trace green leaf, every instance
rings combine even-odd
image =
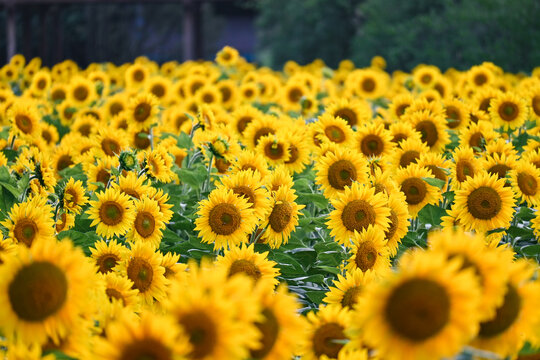
[[[315,262],[317,258],[317,253],[314,249],[310,248],[298,248],[288,251],[288,253],[294,256],[294,258],[298,260],[301,265],[305,268],[311,267]]]
[[[59,350],[51,350],[47,351],[44,351],[43,354],[44,357],[47,357],[47,355],[52,355],[54,356],[53,359],[58,360],[76,360],[76,358],[71,357]]]
[[[306,295],[309,300],[318,305],[319,304],[321,304],[323,299],[325,298],[325,294],[326,295],[324,290],[320,290],[322,291],[307,291],[305,295]]]
[[[441,222],[441,217],[446,215],[446,210],[437,206],[430,204],[428,204],[422,208],[418,214],[418,219],[424,224],[429,224],[433,226],[440,226]]]
[[[523,228],[515,226],[510,226],[507,231],[507,233],[511,236],[515,238],[517,237],[521,237],[526,239],[530,238],[534,238],[534,234],[532,229],[530,228]]]
[[[15,203],[16,199],[13,195],[13,194],[3,187],[0,187],[0,220],[3,220],[8,217],[8,214],[12,207]]]
[[[177,138],[177,143],[180,148],[191,149],[194,147],[193,141],[189,135],[189,134],[182,132]]]
[[[520,249],[523,254],[529,256],[536,256],[540,255],[540,244],[535,244],[537,245],[533,245],[525,246]]]
[[[287,254],[280,252],[272,254],[271,258],[278,263],[278,267],[280,268],[281,273],[283,277],[292,276],[304,275],[306,274],[301,265],[298,261],[291,256]]]
[[[304,204],[308,205],[306,204],[312,203],[317,207],[320,209],[326,209],[328,206],[328,201],[322,194],[316,193],[299,193],[298,196],[298,202]]]
[[[338,274],[340,274],[340,270],[336,267],[326,266],[317,266],[317,269],[320,269],[326,272],[337,275]]]
[[[438,188],[442,189],[446,183],[446,181],[437,178],[427,177],[423,177],[422,179],[427,183],[432,186],[438,187]]]
[[[181,181],[186,184],[193,188],[199,188],[201,184],[205,181],[207,174],[207,169],[202,164],[198,164],[193,168],[180,168],[177,173]]]

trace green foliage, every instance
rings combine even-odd
[[[345,58],[352,58],[358,66],[367,66],[374,55],[382,55],[387,61],[389,70],[401,69],[409,71],[420,63],[434,64],[443,69],[453,67],[464,69],[484,61],[491,61],[509,71],[529,71],[540,63],[540,49],[537,45],[540,41],[540,28],[536,24],[540,14],[540,2],[527,0],[423,0],[415,1],[383,0],[347,1],[343,0],[329,1],[320,0],[298,1],[274,0],[258,0],[257,5],[259,12],[258,22],[260,59],[264,64],[279,67],[289,58],[304,64],[320,57],[331,66],[336,66],[339,60]]]

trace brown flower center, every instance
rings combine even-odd
[[[373,134],[369,134],[364,137],[361,141],[360,147],[362,152],[365,156],[379,156],[384,150],[384,143],[382,139],[377,135]]]
[[[109,226],[113,226],[118,224],[122,221],[123,217],[124,211],[123,207],[115,201],[105,201],[101,206],[99,210],[100,221]]]
[[[151,265],[144,259],[137,257],[133,257],[129,262],[127,269],[127,275],[130,280],[134,283],[133,288],[139,290],[139,292],[144,293],[151,287],[153,278],[153,270]]]
[[[151,93],[157,97],[158,98],[162,98],[166,93],[165,87],[161,84],[154,84],[151,89]]]
[[[390,240],[393,238],[397,231],[399,222],[399,219],[396,212],[392,209],[390,209],[390,211],[389,222],[390,222],[388,230],[385,233],[385,238],[386,240]]]
[[[447,126],[451,129],[454,129],[458,127],[461,123],[463,121],[460,109],[455,106],[451,105],[450,105],[446,107],[446,112],[447,118],[451,120],[447,122]]]
[[[420,122],[416,125],[415,130],[421,134],[421,139],[427,146],[432,147],[436,143],[439,138],[438,131],[436,126],[431,120],[425,120]]]
[[[278,320],[273,311],[269,308],[265,308],[262,312],[264,319],[262,322],[256,322],[255,324],[257,328],[260,332],[262,336],[261,342],[261,346],[255,350],[251,350],[251,358],[256,359],[262,359],[270,353],[274,346],[278,337],[280,328]]]
[[[399,285],[393,290],[388,299],[385,308],[385,316],[392,329],[401,336],[413,342],[422,342],[438,334],[446,325],[450,317],[450,307],[451,303],[447,291],[440,285],[434,281],[426,279],[410,279]]]
[[[267,157],[273,160],[278,160],[282,159],[285,155],[285,150],[283,144],[276,142],[269,142],[265,145],[264,150],[264,152]]]
[[[89,96],[89,92],[86,86],[82,85],[75,87],[73,94],[76,100],[80,101],[81,102],[85,101],[88,97]]]
[[[269,223],[273,231],[278,233],[283,231],[288,225],[291,221],[293,214],[292,215],[293,210],[292,206],[286,201],[282,201],[281,203],[275,204],[271,213],[269,217]]]
[[[36,262],[26,265],[19,270],[9,285],[8,291],[9,301],[11,306],[17,317],[25,321],[34,323],[41,322],[50,316],[58,312],[63,306],[67,297],[68,287],[68,283],[64,272],[54,264],[43,261],[41,262]]]
[[[31,133],[34,128],[32,120],[26,115],[22,114],[17,114],[15,117],[15,121],[16,125],[23,133],[27,134]]]
[[[314,333],[312,343],[314,352],[318,359],[324,354],[330,358],[337,358],[339,352],[342,348],[345,345],[338,342],[341,340],[345,340],[347,339],[345,335],[343,326],[333,322],[322,324]]]
[[[425,167],[431,171],[434,177],[445,182],[446,184],[447,178],[447,177],[444,171],[439,167],[435,165],[426,165]]]
[[[531,107],[536,116],[540,116],[540,95],[535,95],[532,99],[531,103]]]
[[[417,163],[417,161],[420,157],[420,153],[418,151],[414,150],[409,150],[404,152],[403,152],[400,158],[400,162],[399,162],[401,167],[406,167],[410,165],[410,164]]]
[[[61,89],[57,89],[53,91],[51,95],[51,99],[54,101],[57,101],[64,100],[66,97],[65,91]]]
[[[183,327],[184,331],[189,337],[190,342],[192,346],[192,351],[189,355],[190,358],[197,359],[204,358],[212,353],[218,341],[218,334],[216,329],[216,325],[214,322],[205,312],[196,310],[190,313],[185,314],[180,318],[179,323]]]
[[[488,220],[496,216],[500,211],[502,207],[502,201],[496,190],[486,186],[482,186],[474,190],[468,195],[467,202],[468,211],[476,219]]]
[[[123,347],[120,360],[172,360],[173,356],[172,351],[157,339],[149,338],[144,338],[142,339],[137,339]]]
[[[498,177],[498,179],[502,179],[505,178],[508,171],[512,169],[511,168],[504,164],[497,164],[487,169],[488,173],[492,175],[496,174]]]
[[[518,318],[520,314],[522,305],[522,300],[516,288],[513,285],[509,284],[502,305],[496,310],[496,314],[494,318],[488,321],[480,323],[479,337],[484,338],[488,338],[498,336],[509,328]]]
[[[478,86],[480,86],[486,83],[488,79],[486,75],[482,73],[480,73],[474,76],[474,83]]]
[[[524,195],[532,196],[536,194],[538,185],[535,177],[529,174],[523,172],[518,174],[517,178],[517,182],[519,187],[521,191]]]
[[[362,90],[366,92],[372,92],[374,91],[376,87],[376,83],[375,80],[369,77],[368,77],[364,79],[363,80],[361,83]]]
[[[138,104],[135,108],[133,114],[134,118],[136,121],[141,123],[146,121],[149,117],[152,109],[150,104],[149,104],[145,102]]]
[[[100,168],[96,176],[96,181],[99,182],[100,182],[106,186],[108,184],[110,177],[110,175],[108,171],[102,168]]]
[[[226,203],[222,203],[217,205],[209,212],[209,224],[213,232],[219,235],[230,235],[236,231],[239,227],[241,223],[241,215],[238,209],[234,205]]]
[[[256,200],[256,197],[254,191],[249,187],[248,186],[240,185],[241,186],[237,186],[232,189],[235,194],[246,199],[250,205],[251,208],[253,208],[255,204]]]
[[[358,118],[355,112],[352,110],[348,108],[342,108],[335,111],[334,115],[335,117],[339,117],[346,121],[347,121],[348,125],[352,127],[356,125],[358,122]]]
[[[334,188],[339,190],[343,190],[347,186],[351,186],[352,182],[357,180],[357,173],[356,168],[353,163],[347,160],[338,160],[329,167],[327,176],[329,184]]]
[[[244,116],[240,118],[237,123],[237,129],[240,134],[243,134],[244,131],[249,124],[250,123],[254,120],[253,119],[251,116]]]
[[[401,185],[401,190],[406,196],[406,200],[409,205],[416,205],[421,203],[425,199],[427,192],[427,187],[424,181],[420,178],[412,177],[414,178],[409,178],[403,181]]]
[[[355,286],[346,290],[341,301],[341,304],[343,308],[347,307],[351,309],[353,309],[354,305],[358,302],[358,297],[362,291],[362,288],[359,286]]]
[[[355,262],[356,266],[364,272],[368,270],[372,269],[376,262],[378,257],[378,254],[376,249],[371,241],[366,241],[359,244],[356,250]]]
[[[138,69],[134,71],[132,77],[136,82],[142,82],[145,78],[145,73],[141,70]]]
[[[519,113],[519,109],[517,105],[517,104],[511,102],[505,101],[500,105],[498,109],[498,113],[502,120],[507,121],[509,122],[514,120],[518,117]]]
[[[376,214],[371,204],[364,200],[353,200],[348,203],[343,209],[341,216],[342,221],[344,226],[351,232],[356,231],[360,232],[365,229],[370,225],[375,224]]]
[[[285,164],[294,164],[299,158],[299,151],[297,147],[293,144],[290,144],[289,149],[289,158],[286,162],[285,160]]]
[[[331,125],[326,127],[324,131],[329,140],[336,143],[340,143],[346,140],[345,132],[339,127],[334,125]]]
[[[108,253],[101,255],[96,261],[97,266],[98,264],[98,272],[102,273],[106,273],[111,272],[114,267],[115,267],[120,260],[120,259],[121,258],[114,254],[110,253]]]
[[[275,129],[267,127],[263,127],[256,131],[256,132],[253,139],[253,142],[255,146],[259,143],[260,138],[267,135],[276,133],[275,132]]]
[[[109,138],[104,138],[101,143],[101,147],[105,154],[109,156],[114,156],[119,153],[120,149],[120,145],[116,140]]]
[[[303,95],[303,92],[298,88],[294,87],[290,89],[288,93],[288,99],[293,103],[298,103]]]
[[[126,304],[124,296],[121,293],[121,292],[116,289],[112,288],[107,288],[106,290],[106,294],[108,297],[110,302],[112,303],[114,299],[122,301],[123,306],[127,305]]]
[[[474,168],[472,164],[467,160],[459,160],[456,164],[456,177],[457,179],[460,183],[466,181],[467,177],[471,177],[474,176]]]
[[[138,132],[134,134],[134,144],[137,149],[142,150],[146,149],[151,146],[150,139],[146,136],[140,136],[140,134],[144,134],[149,135],[149,131],[143,130],[145,131]]]
[[[156,226],[154,217],[151,213],[143,211],[138,213],[135,220],[134,226],[137,232],[141,237],[146,238],[150,236],[154,233]]]
[[[38,234],[38,228],[36,223],[32,219],[24,218],[18,221],[15,225],[14,230],[14,236],[17,241],[24,244],[29,248]]]
[[[251,277],[256,281],[261,278],[262,274],[259,268],[251,261],[243,259],[239,259],[234,261],[231,265],[229,272],[229,276],[239,273],[243,273]]]

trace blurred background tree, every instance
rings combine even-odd
[[[202,33],[199,54],[206,59],[213,59],[216,52],[225,45],[232,45],[251,61],[279,69],[289,59],[305,64],[321,57],[330,67],[336,67],[341,59],[350,58],[359,66],[367,66],[374,55],[382,55],[387,61],[389,71],[400,69],[409,71],[419,63],[430,63],[445,69],[451,66],[461,69],[489,60],[509,71],[529,71],[540,63],[540,0],[414,0],[192,0],[202,3],[201,11]],[[132,60],[139,55],[145,55],[158,62],[184,59],[182,17],[184,6],[182,1],[167,3],[127,3],[71,4],[54,4],[49,0],[43,3],[17,6],[16,18],[17,30],[17,51],[28,57],[40,56],[48,66],[67,58],[75,59],[82,67],[93,61],[111,61],[118,64]],[[0,62],[6,62],[6,27],[0,25]],[[0,24],[6,24],[6,9],[0,6]]]

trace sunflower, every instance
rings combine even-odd
[[[540,170],[531,163],[525,160],[521,160],[517,162],[515,169],[509,171],[510,182],[514,192],[522,202],[526,202],[529,207],[540,205]]]
[[[412,138],[418,141],[421,141],[421,135],[414,129],[410,123],[406,122],[400,122],[396,122],[391,124],[388,129],[392,138],[392,142],[396,144],[399,148],[401,146],[401,142],[407,139]]]
[[[63,231],[72,229],[74,226],[75,216],[74,214],[63,211],[62,211],[57,214],[55,226],[55,231],[57,234]]]
[[[95,156],[101,157],[105,156],[110,157],[116,157],[120,154],[122,150],[126,150],[128,147],[128,143],[126,133],[123,131],[115,128],[111,126],[103,126],[98,129],[97,134],[93,140],[98,146],[95,148],[98,149]]]
[[[293,187],[294,183],[293,179],[290,173],[284,165],[277,165],[265,179],[265,187],[270,191],[276,191],[282,186],[289,188]]]
[[[430,65],[419,65],[415,68],[414,68],[412,73],[413,77],[413,81],[416,86],[421,89],[428,89],[432,88],[437,80],[441,75],[440,70],[436,66]]]
[[[366,99],[376,99],[385,95],[387,91],[390,80],[388,74],[382,71],[371,68],[367,68],[365,69],[358,69],[351,72],[346,81],[346,86],[354,92],[358,97]]]
[[[93,245],[94,247],[89,248],[91,256],[94,260],[97,267],[97,272],[104,274],[112,272],[116,265],[117,265],[125,259],[126,259],[128,250],[124,245],[120,244],[114,239],[107,242],[103,240],[96,241]]]
[[[124,175],[120,175],[118,179],[118,183],[114,183],[112,186],[117,189],[121,192],[129,196],[134,199],[139,200],[145,195],[149,194],[151,185],[150,187],[147,177],[143,175],[139,176],[134,172],[128,172]]]
[[[390,210],[389,221],[389,228],[385,232],[385,238],[391,256],[395,256],[398,250],[398,246],[402,238],[408,233],[409,219],[409,214],[405,195],[400,191],[395,191],[388,194],[388,201],[386,205]]]
[[[220,81],[215,85],[217,90],[220,92],[221,96],[220,102],[224,107],[228,109],[232,107],[233,109],[239,95],[237,86],[234,80],[228,79]]]
[[[90,226],[97,225],[96,232],[99,235],[108,238],[115,236],[122,236],[128,231],[130,226],[133,222],[135,217],[135,209],[128,195],[122,193],[117,189],[109,188],[96,194],[98,201],[90,201],[90,209],[87,211],[89,219],[93,220]]]
[[[236,65],[239,59],[239,52],[234,48],[229,46],[225,46],[216,54],[216,58],[215,59],[216,63],[222,66],[227,67],[232,67]]]
[[[176,174],[172,170],[172,166],[174,161],[171,155],[167,152],[165,148],[161,146],[157,146],[155,149],[145,152],[146,171],[147,175],[161,182],[166,183],[170,183],[174,179]]]
[[[259,343],[260,334],[253,321],[260,319],[260,307],[254,294],[251,279],[243,274],[237,274],[229,278],[225,268],[217,268],[203,260],[200,267],[193,263],[189,263],[189,271],[185,272],[182,280],[173,282],[165,307],[180,326],[189,339],[191,346],[191,352],[187,355],[187,359],[197,359],[201,360],[222,359],[241,360],[249,357],[249,348],[255,348]]]
[[[232,125],[235,131],[241,136],[242,136],[245,130],[250,123],[254,120],[264,116],[264,114],[259,110],[255,108],[250,105],[244,105],[239,107],[232,113],[233,119],[233,123]]]
[[[444,101],[444,103],[447,123],[447,127],[452,130],[459,130],[467,127],[469,118],[470,109],[468,104],[456,98]]]
[[[281,89],[281,93],[280,102],[284,107],[286,109],[293,111],[297,111],[301,109],[301,100],[304,96],[310,92],[308,88],[304,84],[294,81],[289,80]]]
[[[325,113],[332,115],[335,118],[340,118],[346,121],[348,125],[352,128],[368,122],[372,117],[372,111],[367,101],[358,99],[335,98],[325,109]]]
[[[498,156],[504,155],[511,158],[512,161],[517,157],[518,153],[511,141],[507,141],[504,137],[499,137],[486,144],[486,151],[485,156],[492,156],[495,154],[500,155]]]
[[[530,114],[532,118],[538,122],[540,121],[540,84],[536,83],[532,88],[527,91],[527,95],[526,99],[528,100],[530,108]]]
[[[166,287],[169,283],[164,274],[165,270],[161,265],[161,255],[149,242],[136,242],[131,247],[129,252],[122,262],[118,265],[117,269],[121,275],[125,276],[134,283],[133,288],[139,290],[139,296],[145,304],[150,305],[155,301],[160,302],[164,300],[166,296]]]
[[[168,104],[170,100],[172,91],[172,85],[171,80],[165,77],[159,76],[154,76],[149,79],[145,86],[147,92],[155,96],[157,100],[158,100],[160,104]]]
[[[435,178],[444,182],[442,189],[443,192],[447,190],[449,179],[448,177],[450,162],[440,153],[427,152],[429,153],[422,153],[417,163],[422,167],[424,167],[430,170]]]
[[[83,137],[90,137],[97,133],[99,127],[99,123],[96,118],[87,114],[85,115],[79,114],[76,115],[75,120],[71,126],[71,132],[76,132],[80,133]]]
[[[87,183],[87,187],[89,191],[94,191],[100,188],[100,184],[102,184],[103,188],[107,188],[115,179],[115,177],[112,173],[112,169],[118,167],[119,163],[118,158],[114,157],[106,157],[97,160],[95,164],[91,164],[87,165],[86,173],[88,178]]]
[[[444,115],[436,114],[424,109],[423,111],[409,112],[404,116],[404,120],[410,122],[414,129],[420,134],[422,142],[430,148],[430,150],[436,152],[441,151],[450,140],[447,131]]]
[[[365,292],[352,316],[352,325],[348,333],[354,342],[366,342],[368,346],[377,349],[379,355],[385,359],[429,359],[449,357],[457,353],[465,343],[473,337],[478,329],[478,309],[480,297],[477,281],[472,270],[460,271],[461,262],[458,258],[447,262],[444,255],[420,251],[404,254],[399,263],[398,272],[388,276],[383,280],[365,288]]]
[[[491,249],[486,246],[486,239],[479,234],[467,233],[460,229],[448,229],[438,232],[431,232],[428,237],[430,251],[443,253],[449,260],[455,258],[460,258],[462,261],[461,269],[465,269],[472,268],[478,280],[481,292],[481,301],[478,311],[480,315],[480,320],[487,320],[491,318],[495,315],[495,309],[502,304],[508,278],[507,270],[513,260],[513,256],[512,251],[499,249]]]
[[[453,190],[459,190],[467,179],[475,176],[481,169],[481,162],[475,157],[473,148],[464,146],[466,147],[459,147],[454,150],[452,154],[453,162],[450,162],[449,169],[450,167],[451,186]]]
[[[140,242],[150,243],[154,248],[158,248],[162,237],[162,231],[165,227],[165,224],[162,219],[162,215],[157,201],[152,199],[147,196],[143,196],[140,200],[135,200],[135,218],[132,224],[132,227],[126,235],[127,240],[135,243]]]
[[[509,226],[513,217],[515,201],[513,192],[511,188],[505,186],[505,179],[497,179],[497,175],[491,175],[486,172],[481,172],[471,178],[469,178],[461,185],[461,189],[455,191],[455,202],[452,208],[459,212],[458,215],[461,223],[467,228],[480,232],[484,232],[498,228],[505,228]]]
[[[347,246],[353,250],[346,266],[346,271],[352,271],[359,268],[362,272],[371,271],[377,274],[383,274],[390,269],[389,249],[386,245],[387,243],[384,237],[384,233],[371,225],[360,232],[355,232],[352,240],[352,244]]]
[[[97,357],[108,360],[118,360],[142,358],[161,360],[177,360],[184,359],[191,349],[187,338],[181,331],[179,325],[174,322],[171,318],[146,311],[143,311],[139,319],[136,315],[127,312],[123,312],[117,321],[113,322],[106,327],[106,337],[100,338],[96,341],[95,352]]]
[[[97,95],[95,87],[93,83],[88,79],[78,76],[71,79],[68,89],[67,96],[68,101],[76,107],[80,108],[84,107],[88,105],[93,101],[97,99]]]
[[[120,114],[127,109],[128,103],[126,94],[122,93],[117,93],[108,97],[104,105],[105,111],[106,116],[111,119]]]
[[[349,310],[338,305],[331,304],[326,306],[320,305],[317,313],[312,311],[307,314],[308,328],[305,341],[301,343],[301,347],[299,351],[303,359],[307,360],[330,359],[337,359],[339,354],[344,347],[344,342],[349,339],[346,334],[346,330],[350,324],[351,320],[351,315]]]
[[[23,244],[30,248],[36,241],[49,241],[54,240],[54,221],[52,218],[52,207],[46,204],[46,200],[39,197],[35,197],[18,204],[14,204],[10,211],[6,220],[0,223],[10,232],[8,236],[13,242]]]
[[[331,116],[330,114],[325,113],[319,117],[318,121],[314,124],[315,128],[314,131],[320,134],[318,139],[321,141],[329,141],[345,147],[352,146],[354,143],[354,132],[345,120]]]
[[[424,179],[427,178],[434,178],[430,170],[417,164],[412,164],[406,168],[398,169],[395,176],[395,180],[399,187],[401,192],[405,195],[409,213],[413,219],[417,217],[419,211],[427,204],[437,204],[441,197],[441,190],[438,188],[427,183]]]
[[[262,336],[260,345],[250,350],[250,358],[255,359],[274,360],[289,359],[295,352],[297,345],[303,338],[306,325],[303,317],[299,315],[299,307],[296,298],[293,294],[288,293],[286,286],[281,284],[274,293],[273,286],[264,283],[258,283],[256,290],[261,308],[262,319],[254,323]]]
[[[494,83],[495,79],[495,75],[487,66],[483,65],[479,65],[471,67],[467,74],[467,79],[470,84],[475,88],[479,88],[488,87]]]
[[[8,109],[7,116],[11,123],[10,132],[12,136],[18,136],[28,140],[39,137],[40,135],[40,124],[39,122],[40,116],[35,106],[26,101],[17,101]]]
[[[139,130],[139,131],[147,129],[156,121],[156,117],[158,110],[158,102],[157,98],[153,95],[149,93],[141,93],[131,100],[127,109],[129,116],[128,120],[133,129]]]
[[[280,134],[282,136],[272,135],[267,135],[260,138],[257,146],[255,150],[258,154],[262,155],[267,162],[268,163],[275,166],[276,165],[282,164],[290,158],[290,144],[286,141],[286,137]]]
[[[365,272],[358,268],[344,274],[345,276],[338,274],[338,281],[334,280],[333,285],[326,294],[326,297],[322,300],[328,304],[337,304],[346,309],[352,310],[358,302],[359,297],[361,297],[365,286],[377,280],[378,278],[375,273],[369,270]]]
[[[59,136],[57,128],[53,125],[45,123],[41,123],[41,137],[49,147],[53,146],[57,144],[59,139]]]
[[[41,97],[45,95],[51,85],[52,80],[49,71],[41,70],[36,73],[32,79],[30,87],[31,92],[36,95]]]
[[[287,243],[290,237],[291,232],[293,232],[298,224],[298,217],[301,213],[299,211],[306,206],[297,204],[295,201],[297,197],[293,188],[280,187],[277,191],[273,192],[272,196],[274,203],[270,212],[262,224],[262,228],[267,228],[263,234],[262,237],[269,245],[273,249],[278,248],[283,244]]]
[[[351,186],[353,182],[366,183],[368,179],[367,172],[367,164],[363,156],[355,154],[342,148],[336,148],[335,152],[329,152],[323,157],[318,159],[315,165],[315,169],[317,173],[316,178],[316,183],[320,185],[324,192],[324,195],[328,198],[333,198],[339,193],[343,192],[346,186]]]
[[[477,337],[470,343],[474,347],[496,353],[502,357],[515,356],[527,340],[531,340],[534,326],[540,318],[540,313],[537,305],[540,300],[540,282],[531,280],[534,270],[533,266],[525,260],[519,260],[506,267],[509,277],[506,283],[504,297],[502,303],[496,310],[494,316],[488,320],[480,323],[480,328]]]
[[[133,288],[133,282],[127,278],[115,272],[109,272],[105,274],[98,274],[99,279],[103,281],[104,284],[103,289],[108,302],[109,307],[110,313],[105,315],[111,317],[116,316],[115,312],[119,308],[138,309],[138,290]]]
[[[276,279],[280,274],[278,267],[276,269],[277,263],[267,259],[268,255],[268,252],[261,253],[254,251],[254,245],[252,244],[248,246],[242,244],[225,250],[223,255],[216,258],[215,263],[217,267],[224,267],[230,276],[232,276],[237,273],[244,273],[252,278],[256,281],[267,281],[275,286],[280,282]]]
[[[55,343],[73,325],[80,314],[85,312],[85,307],[88,301],[88,296],[94,282],[94,271],[82,252],[79,248],[74,248],[70,241],[56,242],[37,240],[30,249],[23,247],[17,248],[17,255],[5,259],[5,263],[0,268],[0,273],[3,280],[0,284],[0,312],[3,334],[10,339],[17,338],[34,343],[43,344],[49,336]]]
[[[469,147],[473,149],[475,153],[483,152],[485,149],[485,145],[500,136],[495,131],[492,124],[487,121],[480,121],[476,123],[470,123],[468,128],[461,130],[459,134],[459,147]]]
[[[200,207],[197,213],[198,217],[195,221],[195,230],[199,232],[199,235],[205,243],[214,243],[214,248],[217,249],[242,243],[247,241],[247,235],[252,232],[258,220],[254,215],[248,200],[235,194],[232,190],[222,188],[213,190],[207,200],[200,201]]]
[[[292,132],[288,133],[282,131],[283,136],[285,137],[285,141],[289,144],[289,158],[284,163],[285,168],[292,173],[299,173],[303,172],[307,165],[310,160],[310,149],[308,144],[304,140],[303,135],[297,134]]]
[[[491,100],[489,113],[493,122],[504,129],[508,129],[512,130],[520,127],[524,124],[528,117],[528,109],[525,100],[514,93],[511,92],[507,93],[502,93]]]
[[[127,89],[133,90],[143,88],[150,75],[150,72],[148,68],[142,64],[137,63],[131,65],[126,69],[125,74],[125,84]]]
[[[383,192],[376,193],[374,188],[356,182],[349,186],[345,187],[345,191],[337,195],[337,198],[331,198],[331,202],[335,209],[329,215],[329,220],[326,224],[330,231],[330,235],[335,237],[336,241],[343,245],[350,246],[350,241],[354,236],[355,232],[360,232],[372,225],[376,230],[383,231],[387,231],[389,227],[390,208],[386,207],[387,197]]]
[[[411,137],[401,141],[398,147],[392,156],[394,164],[396,168],[406,168],[413,164],[417,163],[419,159],[421,154],[429,152],[429,147],[418,138]]]
[[[165,270],[164,275],[166,279],[171,280],[183,273],[187,268],[186,264],[179,263],[180,255],[173,252],[168,252],[162,255],[162,260],[161,265]]]
[[[505,154],[499,154],[495,153],[486,156],[482,162],[482,166],[488,173],[492,175],[496,175],[500,179],[507,179],[507,173],[515,168],[517,163],[516,157],[512,155],[508,156]]]
[[[246,146],[250,149],[255,149],[258,144],[263,136],[275,134],[279,128],[286,124],[282,124],[280,120],[270,115],[264,115],[256,118],[247,125],[243,134],[244,141]]]
[[[359,127],[355,135],[356,136],[355,143],[359,150],[364,156],[368,157],[385,156],[393,152],[395,144],[392,141],[392,137],[389,131],[385,129],[383,123],[372,123]]]
[[[173,205],[168,203],[169,199],[169,195],[162,190],[164,189],[157,189],[153,187],[149,187],[149,191],[148,196],[153,199],[157,201],[160,208],[160,211],[163,217],[163,222],[168,223],[171,219],[174,213],[171,209]]]
[[[227,190],[231,190],[238,196],[246,199],[256,218],[261,220],[265,218],[270,209],[271,204],[270,193],[265,189],[261,187],[262,181],[259,173],[252,170],[240,170],[229,176],[225,176],[221,178],[221,182]]]

